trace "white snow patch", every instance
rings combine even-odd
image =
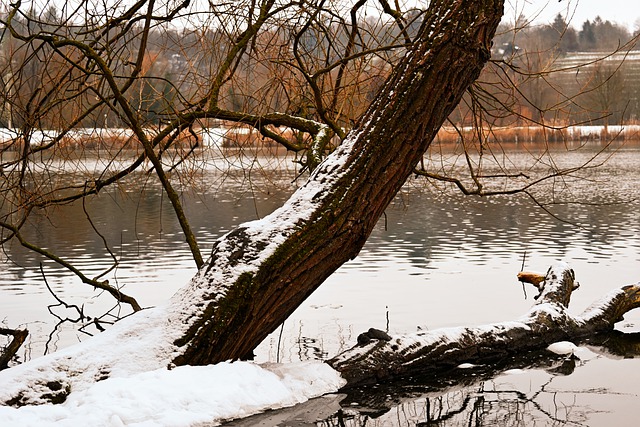
[[[458,364],[458,368],[463,369],[470,369],[476,367],[477,365],[470,363],[463,363],[459,365]]]
[[[118,322],[108,330],[85,341],[15,367],[0,372],[0,402],[4,402],[19,394],[33,402],[38,402],[42,389],[35,386],[44,381],[59,381],[70,386],[73,391],[80,391],[92,386],[98,377],[122,377],[166,367],[172,359],[174,348],[172,344],[174,338],[165,330],[166,310],[162,307],[144,310]]]
[[[586,322],[587,322],[602,315],[605,308],[609,307],[612,303],[614,301],[621,297],[624,293],[624,289],[618,288],[610,291],[600,299],[589,306],[583,313],[580,317]],[[636,285],[640,285],[639,281]]]
[[[265,410],[292,406],[318,396],[336,391],[346,382],[330,366],[321,362],[304,362],[281,365],[274,364],[261,366],[250,362],[227,362],[214,365],[190,367],[179,367],[172,370],[162,369],[137,374],[127,377],[111,378],[93,384],[87,389],[71,393],[63,404],[55,405],[28,406],[17,408],[0,406],[0,425],[4,427],[81,426],[189,426],[195,423],[219,423],[228,419],[248,416]]]
[[[547,351],[548,350],[556,354],[562,355],[566,355],[573,354],[578,347],[574,344],[570,342],[566,341],[561,342],[557,342],[552,344],[547,347]]]
[[[536,317],[540,315],[540,313],[544,313],[551,319],[558,319],[558,321],[567,316],[567,315],[563,307],[558,304],[554,302],[544,302],[536,305],[532,307],[528,313],[524,315],[523,320]]]
[[[581,347],[567,341],[562,341],[551,344],[546,349],[558,355],[573,355],[582,361],[586,361],[591,359],[597,357],[597,354],[585,347]]]

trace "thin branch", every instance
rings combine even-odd
[[[88,278],[78,269],[70,263],[49,251],[33,244],[24,239],[19,230],[13,226],[4,222],[0,222],[0,226],[11,230],[22,246],[34,252],[38,253],[55,262],[75,274],[84,283],[105,291],[112,295],[116,300],[130,305],[134,311],[140,311],[141,308],[135,298],[123,293],[109,284],[108,280],[102,281]]]

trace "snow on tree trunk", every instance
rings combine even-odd
[[[388,340],[374,340],[364,345],[358,345],[328,361],[347,381],[350,387],[366,382],[374,382],[414,373],[425,373],[448,370],[464,363],[485,363],[529,350],[542,348],[557,341],[578,339],[612,330],[615,323],[621,320],[624,313],[640,306],[640,283],[626,286],[611,292],[600,301],[595,303],[579,316],[573,316],[566,311],[572,291],[578,288],[573,270],[564,262],[549,269],[542,282],[535,284],[540,291],[537,304],[522,318],[514,321],[493,324],[484,326],[449,328],[393,337]]]
[[[432,1],[418,36],[375,100],[338,149],[316,169],[306,184],[296,192],[284,206],[262,220],[242,225],[215,243],[210,259],[192,282],[173,297],[170,322],[185,329],[176,343],[178,351],[174,361],[176,365],[213,363],[230,359],[250,358],[254,348],[279,325],[330,275],[345,262],[358,254],[379,218],[420,160],[441,126],[469,86],[474,82],[490,55],[491,40],[503,13],[503,2],[499,0]]]

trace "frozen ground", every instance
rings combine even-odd
[[[172,370],[163,369],[137,374],[130,377],[110,378],[96,383],[84,390],[71,393],[63,404],[57,405],[50,404],[17,408],[0,406],[0,427],[89,426],[96,427],[105,426],[189,426],[199,423],[215,424],[232,418],[245,417],[262,411],[292,406],[323,394],[336,391],[344,383],[338,374],[326,364],[319,362],[305,362],[282,364],[259,365],[247,362],[236,362],[198,367],[179,367]]]

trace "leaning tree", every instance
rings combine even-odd
[[[210,4],[211,11],[200,15],[190,8],[189,1],[160,5],[142,0],[127,9],[91,10],[80,4],[81,20],[67,10],[47,21],[22,10],[20,2],[10,6],[3,20],[7,47],[13,52],[5,63],[6,102],[11,105],[10,118],[20,131],[3,149],[13,155],[2,164],[3,182],[2,243],[14,241],[63,265],[87,284],[106,291],[139,312],[121,321],[103,336],[20,369],[41,369],[46,364],[47,380],[28,384],[13,383],[1,395],[3,402],[28,403],[26,388],[48,398],[68,393],[77,382],[169,366],[206,364],[251,357],[252,351],[343,263],[357,255],[384,210],[412,173],[453,182],[468,192],[491,195],[471,168],[471,191],[458,179],[429,172],[418,167],[438,132],[490,59],[492,40],[503,13],[503,0],[432,0],[424,10],[404,14],[380,0],[381,14],[390,18],[381,29],[360,22],[357,15],[368,2],[359,0],[342,18],[330,2],[307,3],[266,0],[259,2]],[[30,242],[24,235],[30,216],[48,207],[89,198],[146,166],[160,182],[172,206],[198,269],[197,275],[162,307],[141,311],[138,302],[100,278],[89,278],[70,262]],[[311,174],[284,205],[266,217],[240,226],[218,239],[208,253],[203,254],[192,231],[170,172],[196,153],[202,132],[214,119],[242,124],[299,154],[298,160]],[[109,145],[115,160],[104,169],[72,184],[38,180],[43,157],[69,155],[84,139],[76,140],[75,130],[87,123],[98,123],[103,116],[129,129],[126,142],[138,149],[132,158],[122,157],[121,138]],[[157,43],[178,53],[179,64],[163,63],[154,54]],[[168,24],[182,20],[199,22],[201,31],[171,30]],[[388,351],[406,354],[406,348],[390,341],[382,350],[384,357],[372,355],[370,361],[388,360]],[[156,339],[152,349],[135,346],[138,334],[152,334]],[[96,364],[96,353],[117,341],[122,353],[104,352],[103,363]],[[346,373],[355,365],[340,358],[331,363]],[[527,191],[533,182],[499,192]],[[207,56],[190,55],[195,47],[206,47]],[[576,170],[555,170],[549,176],[561,177]],[[280,127],[292,128],[294,136],[283,136]],[[58,129],[53,134],[38,132],[46,127]],[[518,329],[519,342],[529,342]],[[14,70],[16,61],[29,66]],[[406,357],[422,359],[421,351]],[[554,276],[571,275],[566,268]],[[498,105],[500,98],[488,96]]]

